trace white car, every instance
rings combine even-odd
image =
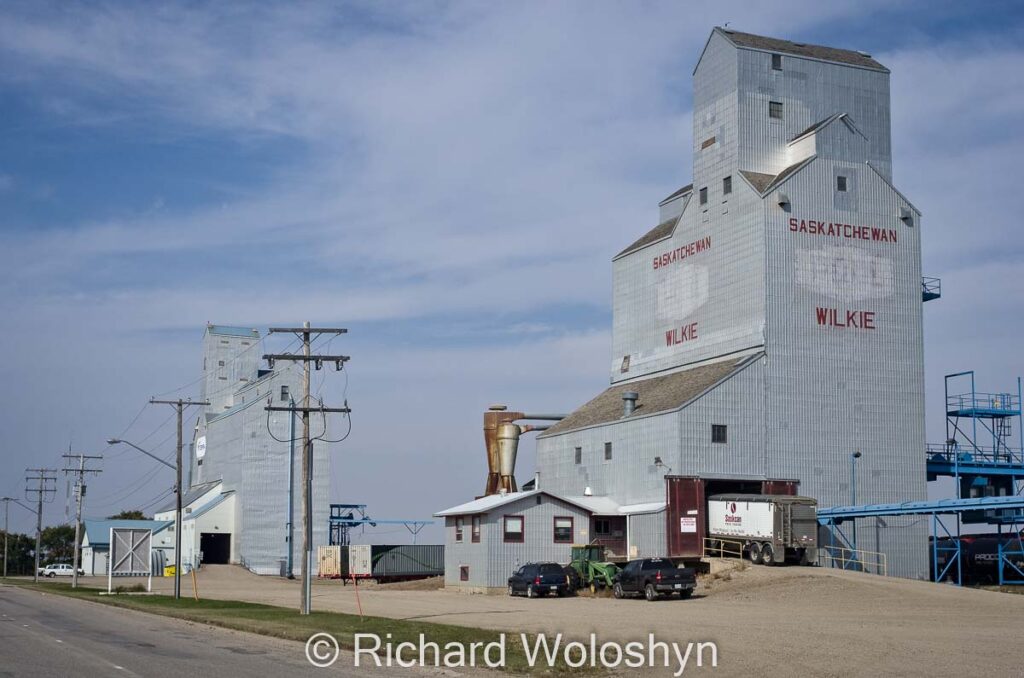
[[[51,578],[58,576],[73,576],[73,567],[68,564],[51,564],[39,569],[39,575]],[[79,575],[84,575],[84,570],[79,567],[78,572]]]

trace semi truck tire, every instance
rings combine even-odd
[[[756,542],[752,542],[749,547],[749,555],[750,559],[753,564],[762,564],[762,558],[761,545]]]
[[[767,566],[773,566],[777,564],[775,557],[774,550],[771,544],[765,543],[761,549],[761,556],[763,564]]]

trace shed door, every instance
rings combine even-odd
[[[674,558],[699,558],[702,553],[703,542],[706,532],[706,507],[704,482],[701,478],[683,477],[666,477],[666,508],[668,555]]]

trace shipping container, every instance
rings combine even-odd
[[[786,495],[730,494],[711,497],[707,502],[708,534],[710,538],[741,543],[752,561],[769,565],[781,564],[788,560],[809,564],[815,562],[817,554],[817,534],[816,499]]]
[[[318,576],[322,578],[345,578],[349,576],[349,552],[348,547],[344,547],[337,545],[320,546],[318,550]]]

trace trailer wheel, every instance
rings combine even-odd
[[[761,550],[761,556],[763,564],[767,566],[773,566],[777,564],[773,548],[771,544],[765,543]]]
[[[616,582],[614,585],[613,590],[613,594],[614,598],[618,599],[622,599],[624,597],[624,593],[620,583]]]
[[[756,542],[752,542],[749,547],[749,555],[750,559],[753,564],[762,564],[762,556],[761,545]]]
[[[659,596],[652,584],[647,584],[645,588],[645,596],[648,601],[652,602],[658,599]]]

